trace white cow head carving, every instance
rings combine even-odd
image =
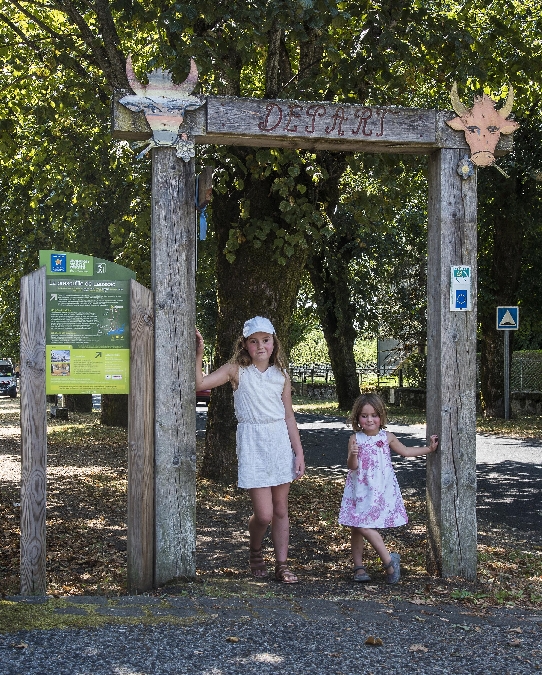
[[[130,85],[135,93],[122,97],[119,102],[133,112],[143,111],[154,136],[142,155],[153,147],[160,146],[170,146],[177,147],[177,154],[186,160],[190,157],[185,156],[187,141],[186,135],[179,139],[179,128],[183,121],[186,110],[196,109],[203,104],[203,100],[190,94],[197,83],[198,73],[195,62],[191,58],[191,65],[189,74],[184,82],[178,85],[172,83],[171,72],[160,69],[153,70],[148,76],[149,81],[148,85],[141,85],[134,72],[130,55],[126,64],[126,71]]]

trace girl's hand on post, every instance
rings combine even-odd
[[[204,341],[202,336],[196,327],[196,355],[202,355],[204,350]]]
[[[438,436],[436,435],[431,435],[430,437],[430,441],[429,448],[431,452],[436,452],[439,442]]]

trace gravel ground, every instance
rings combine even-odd
[[[479,616],[451,606],[420,608],[406,603],[386,604],[370,601],[337,601],[301,600],[294,603],[279,599],[225,600],[203,598],[196,601],[171,597],[169,610],[154,608],[159,614],[170,613],[173,619],[187,624],[133,625],[113,625],[95,629],[48,630],[23,631],[0,636],[0,675],[173,675],[190,674],[219,675],[279,673],[283,674],[324,675],[387,673],[392,674],[529,675],[542,668],[542,646],[540,640],[542,616],[505,609]],[[152,603],[138,606],[137,601],[118,606],[115,615],[137,616],[137,612],[154,610]],[[366,644],[371,637],[382,645]]]

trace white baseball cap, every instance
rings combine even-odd
[[[253,334],[258,332],[262,332],[271,334],[275,334],[275,330],[270,320],[264,317],[256,316],[246,321],[243,328],[243,337],[246,338]]]

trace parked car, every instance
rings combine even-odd
[[[209,404],[211,391],[212,390],[208,389],[207,390],[203,390],[199,391],[196,392],[196,403],[203,403],[207,405]]]
[[[17,397],[17,380],[14,366],[11,359],[0,359],[0,395],[8,395],[12,398]]]

